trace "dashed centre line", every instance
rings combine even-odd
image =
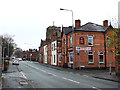
[[[62,78],[64,79],[75,83],[79,84],[80,82],[70,79],[63,77]]]

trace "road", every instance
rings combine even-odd
[[[22,72],[23,76],[28,80],[32,87],[33,88],[91,88],[100,90],[100,88],[118,88],[118,84],[119,83],[110,81],[94,78],[86,75],[82,75],[71,72],[63,71],[64,70],[59,70],[51,68],[41,65],[40,64],[36,62],[22,61],[21,61],[19,66],[18,67],[20,72]]]

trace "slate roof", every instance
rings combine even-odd
[[[107,28],[101,25],[100,25],[93,23],[90,22],[86,23],[86,24],[82,26],[77,29],[74,30],[78,31],[76,30],[85,31],[90,31],[101,32],[105,32]]]
[[[65,35],[73,31],[71,27],[63,27],[62,29],[62,33],[63,31]]]
[[[105,27],[101,25],[96,24],[91,22],[89,22],[85,24],[76,29],[73,30],[76,31],[81,31],[94,32],[107,32],[108,29],[113,28],[111,25],[111,24],[107,27]],[[63,33],[66,35],[72,32],[72,27],[62,27],[62,34],[60,35],[63,35]]]
[[[41,38],[41,42],[40,46],[44,46],[46,44],[45,40],[42,40]]]

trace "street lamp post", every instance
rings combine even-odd
[[[4,72],[4,52],[6,47],[3,47],[3,60],[2,69]]]
[[[30,60],[31,62],[31,58],[32,54],[30,54]]]
[[[74,68],[74,20],[73,15],[73,11],[71,10],[60,8],[60,10],[71,11],[72,13],[72,24],[73,36],[73,70]]]

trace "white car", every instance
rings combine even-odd
[[[22,58],[15,58],[19,61],[22,61]]]
[[[17,60],[13,60],[12,65],[19,65],[19,61]]]

